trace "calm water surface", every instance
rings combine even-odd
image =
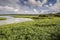
[[[9,24],[14,23],[23,22],[27,21],[31,21],[33,19],[27,18],[16,18],[9,16],[0,16],[0,17],[4,17],[8,19],[6,20],[0,20],[0,25]]]

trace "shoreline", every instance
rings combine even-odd
[[[16,18],[9,16],[1,16],[7,18],[7,20],[2,20],[0,21],[0,25],[2,25],[14,23],[24,22],[28,21],[32,21],[34,19],[26,18]]]

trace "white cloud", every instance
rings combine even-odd
[[[60,0],[57,0],[56,4],[55,5],[50,7],[50,9],[56,11],[57,12],[60,8]]]
[[[44,5],[44,7],[48,7],[44,10],[41,10],[41,13],[46,13],[44,12],[48,13],[55,12],[53,13],[60,12],[60,0],[57,0],[57,1],[54,5],[50,3],[49,5]],[[45,11],[45,10],[49,10],[50,11]]]
[[[40,13],[35,9],[32,10],[36,13]]]
[[[41,10],[41,12],[39,12],[44,14],[45,12],[45,14],[48,13],[49,10]]]
[[[0,10],[9,11],[15,11],[15,12],[19,11],[19,9],[7,6],[0,6]]]
[[[42,2],[39,0],[38,1],[34,0],[28,0],[28,4],[32,6],[41,6],[47,2],[47,0],[43,0]]]
[[[47,0],[43,0],[42,4],[48,3],[47,2]]]
[[[24,6],[21,6],[21,4],[17,4],[20,3],[19,0],[5,0],[5,1],[0,0],[0,10],[3,10],[3,11],[14,11],[14,12],[18,12],[19,13],[21,12],[21,13],[24,13],[25,12],[25,13],[31,12],[31,13],[34,13],[35,12],[35,13],[38,13],[39,11],[41,11],[41,13],[48,12],[47,10],[51,10],[49,11],[50,13],[51,11],[56,11],[57,12],[60,11],[59,9],[60,9],[60,0],[57,0],[57,2],[55,3],[55,5],[53,5],[50,3],[49,5],[45,5],[44,8],[42,7],[43,4],[47,3],[47,0],[44,0],[41,3],[40,0],[37,1],[36,0],[28,0],[28,1],[24,1],[24,3],[29,5],[29,7],[25,5]],[[36,11],[36,7],[39,7],[39,8],[42,7],[40,10],[37,9]],[[4,4],[3,2],[5,2]],[[28,11],[26,11],[27,9]],[[32,7],[30,8],[30,7]],[[48,9],[48,8],[50,8]],[[45,9],[47,9],[45,10]],[[50,7],[49,7],[50,6]],[[35,8],[34,7],[35,7]],[[33,10],[32,10],[33,9]]]
[[[50,3],[49,6],[53,6],[54,5]]]

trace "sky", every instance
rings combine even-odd
[[[53,13],[60,12],[60,0],[0,0],[0,14],[40,14]]]

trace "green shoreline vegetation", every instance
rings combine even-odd
[[[8,18],[0,17],[0,20],[6,20]]]
[[[5,25],[0,26],[0,40],[60,40],[60,17],[49,17],[51,16],[47,17],[43,17],[37,16],[39,17],[32,17],[34,21],[23,22],[21,23],[17,23]],[[19,18],[21,18],[20,16]],[[18,17],[17,16],[17,18],[18,18]]]

